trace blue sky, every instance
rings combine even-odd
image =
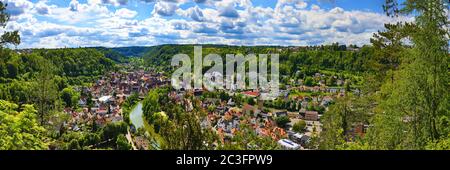
[[[17,48],[49,48],[72,47],[104,46],[109,47],[132,46],[146,46],[162,44],[189,44],[193,43],[204,44],[257,45],[308,45],[329,44],[335,42],[360,45],[369,43],[369,39],[375,31],[383,29],[383,24],[400,20],[409,20],[409,18],[401,18],[395,19],[384,16],[381,6],[385,0],[0,0],[9,4],[6,11],[11,14],[11,21],[4,30],[19,30],[22,38],[22,44]]]

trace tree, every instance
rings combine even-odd
[[[204,129],[201,128],[199,117],[202,114],[198,111],[194,110],[194,111],[187,113],[181,113],[178,117],[171,121],[166,120],[160,123],[160,128],[159,135],[163,138],[164,142],[162,148],[167,149],[174,150],[172,149],[181,150],[194,150],[213,149],[213,143],[217,141],[217,136],[215,132],[208,128]]]
[[[72,139],[68,145],[67,148],[69,150],[81,150],[81,147],[78,141],[79,140],[73,139]]]
[[[291,121],[290,120],[287,116],[279,116],[281,117],[277,117],[275,120],[275,121],[277,125],[278,126],[282,128],[286,128],[287,124]]]
[[[299,133],[303,132],[306,127],[306,122],[303,120],[299,120],[301,121],[296,122],[293,126],[292,128],[294,132],[298,132]]]
[[[368,136],[371,143],[381,149],[424,149],[428,141],[434,142],[440,141],[442,136],[447,137],[438,127],[438,121],[443,116],[448,116],[449,101],[448,88],[448,50],[449,34],[448,29],[444,26],[448,25],[448,20],[446,12],[448,8],[448,1],[442,0],[411,0],[405,2],[404,8],[400,9],[400,14],[411,14],[415,15],[415,22],[411,24],[412,31],[404,32],[411,40],[414,45],[405,53],[404,60],[408,61],[401,64],[402,69],[396,72],[394,77],[398,81],[392,82],[387,82],[383,86],[381,92],[383,102],[381,102],[377,109],[381,110],[378,114],[373,126],[378,127],[370,131]],[[385,132],[389,130],[393,130],[390,132]]]
[[[255,105],[256,103],[254,98],[250,97],[248,97],[246,103],[247,101],[247,104],[251,105]]]
[[[18,74],[18,68],[17,63],[13,63],[11,62],[7,64],[8,77],[11,78],[16,78]]]
[[[356,100],[352,100],[351,96],[347,96],[337,100],[334,105],[330,106],[329,111],[326,112],[323,117],[323,126],[320,138],[319,144],[321,149],[337,149],[337,146],[341,145],[345,143],[345,139],[350,128],[353,123],[359,122],[364,118],[362,118],[362,113],[356,112],[352,106],[355,101]]]
[[[304,84],[307,86],[313,86],[314,84],[314,79],[311,77],[307,77],[305,80]]]
[[[124,122],[118,122],[116,123],[109,123],[102,129],[103,139],[104,140],[108,140],[112,139],[113,141],[117,140],[117,137],[121,134],[126,134],[128,131],[128,125]]]
[[[118,146],[116,146],[118,150],[131,150],[132,146],[129,143],[126,137],[124,136],[126,135],[121,134],[117,136],[116,145]]]
[[[0,37],[0,47],[4,47],[3,46],[8,44],[19,45],[20,43],[20,36],[17,30],[15,31],[10,32],[4,31],[3,33]],[[7,23],[10,19],[10,16],[6,11],[7,4],[5,4],[2,2],[0,2],[0,26],[4,28],[6,27]]]
[[[154,113],[159,112],[161,111],[160,102],[160,98],[157,90],[151,90],[147,95],[143,101],[143,114],[147,120],[151,123],[152,123],[153,115]]]
[[[57,93],[56,89],[57,89],[56,85],[53,80],[54,74],[54,68],[52,64],[47,61],[43,61],[41,64],[41,70],[36,77],[35,80],[33,87],[33,97],[34,101],[36,104],[41,124],[42,126],[46,121],[46,116],[48,115],[49,111],[55,107],[55,103],[57,99]]]
[[[91,93],[88,93],[87,99],[86,100],[86,104],[88,107],[88,111],[90,112],[92,107],[94,106],[94,103],[92,99],[93,97]]]
[[[221,91],[220,94],[220,99],[223,101],[228,101],[230,98],[230,96],[228,95],[229,94],[223,91]]]
[[[64,88],[61,93],[61,98],[67,107],[75,107],[78,101],[80,96],[78,92],[76,91],[71,87],[66,87],[68,88]]]
[[[38,124],[36,117],[36,111],[32,105],[24,105],[20,112],[17,104],[11,103],[0,99],[0,150],[35,150],[48,149],[48,144],[44,142],[46,137],[45,136],[46,131],[43,127]]]

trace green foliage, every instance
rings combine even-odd
[[[195,112],[181,114],[176,118],[170,121],[164,119],[159,123],[160,127],[159,134],[164,139],[164,143],[162,146],[163,149],[176,150],[198,150],[211,149],[213,148],[213,144],[217,139],[216,133],[208,129],[202,129],[200,125],[200,119],[199,117],[201,113],[193,111]]]
[[[40,126],[36,118],[36,111],[32,105],[25,105],[20,108],[17,104],[11,103],[0,99],[0,150],[35,150],[48,149],[48,145],[45,141],[47,140],[45,136],[46,130],[41,126]]]
[[[329,112],[325,113],[323,131],[321,135],[321,148],[328,149],[448,149],[448,119],[449,97],[448,93],[449,85],[448,63],[449,59],[448,54],[449,30],[441,26],[449,23],[445,11],[448,7],[448,1],[440,0],[411,0],[405,2],[401,9],[394,1],[388,0],[385,9],[389,15],[396,16],[400,14],[415,15],[415,21],[411,23],[386,24],[387,31],[377,33],[371,41],[374,46],[376,57],[372,66],[373,70],[379,70],[380,74],[368,77],[366,95],[356,99],[366,101],[365,103],[338,101],[335,107],[331,107]],[[371,126],[363,139],[350,143],[347,132],[351,124],[358,122],[369,122]],[[355,119],[362,111],[371,114],[371,118]],[[411,40],[412,46],[403,44],[405,37]]]
[[[57,75],[62,75],[70,77],[101,75],[108,70],[113,69],[114,63],[111,59],[107,58],[100,52],[94,49],[84,48],[80,48],[76,49],[48,49],[34,50],[33,53],[43,56],[54,64],[56,68],[55,71]]]
[[[69,150],[81,150],[81,147],[78,141],[74,139],[72,139],[68,145],[67,148]]]
[[[366,106],[365,103],[361,103],[359,102],[361,99],[357,97],[353,98],[353,96],[348,96],[337,100],[335,104],[331,106],[321,119],[323,121],[323,125],[319,144],[321,149],[337,149],[336,147],[341,145],[345,143],[345,139],[349,136],[348,132],[352,127],[352,125],[363,122],[367,121],[366,111],[359,109]]]
[[[293,125],[292,129],[295,133],[296,132],[300,133],[304,131],[306,127],[306,122],[303,120],[301,120],[297,122]]]
[[[6,32],[6,31],[1,35],[0,36],[0,48],[3,48],[3,46],[8,44],[19,45],[20,43],[20,36],[17,30],[16,31]],[[0,26],[4,28],[6,27],[7,23],[10,19],[10,15],[8,14],[6,10],[7,4],[4,4],[4,2],[0,2]]]
[[[80,96],[79,92],[75,91],[72,87],[68,87],[63,89],[60,96],[63,101],[64,102],[66,107],[73,107],[77,106],[77,103],[80,98]]]
[[[131,150],[132,147],[131,144],[129,144],[127,139],[126,139],[125,135],[121,134],[117,137],[116,143],[118,151],[119,150]]]
[[[439,139],[439,140],[435,142],[431,142],[427,143],[427,145],[425,147],[426,149],[431,150],[450,150],[450,136],[447,136],[447,137]]]
[[[126,134],[128,129],[128,127],[127,123],[123,122],[118,122],[116,123],[108,123],[102,130],[102,131],[103,140],[108,140],[112,139],[114,142],[120,134]]]
[[[95,48],[95,49],[104,54],[105,57],[108,58],[117,63],[123,63],[128,61],[128,58],[122,54],[117,51],[113,49],[110,49],[102,47],[97,47],[99,48]]]
[[[122,110],[124,121],[128,123],[129,124],[131,124],[130,119],[130,117],[129,117],[132,110],[136,105],[139,101],[139,94],[137,93],[133,93],[128,97],[122,105]]]
[[[218,45],[202,45],[203,49],[202,53],[205,55],[211,53],[219,54],[224,61],[226,54],[242,54],[246,55],[251,53],[256,54],[268,54],[276,52],[280,54],[280,71],[281,75],[294,77],[298,70],[308,75],[312,75],[322,69],[338,71],[360,72],[371,71],[368,63],[372,63],[373,58],[373,47],[365,46],[355,51],[347,50],[345,46],[337,44],[332,44],[334,45],[307,47],[301,47],[297,50],[293,50],[284,47],[264,46],[247,47]],[[160,70],[168,72],[172,71],[172,67],[170,67],[171,58],[175,55],[181,53],[188,54],[192,59],[193,57],[194,45],[160,45],[162,46],[149,47],[149,50],[143,57],[147,65],[157,68]],[[278,49],[282,49],[282,51],[278,51]]]
[[[249,96],[246,100],[247,104],[251,105],[255,105],[256,103],[254,98],[250,97]]]
[[[55,109],[55,104],[58,98],[58,93],[56,85],[54,79],[54,66],[47,62],[42,63],[42,69],[37,75],[33,83],[32,89],[32,93],[33,101],[36,105],[41,124],[42,125],[46,124],[46,120],[50,110]]]
[[[284,128],[285,128],[290,121],[290,119],[286,116],[279,116],[281,117],[277,117],[276,116],[275,121],[277,125],[278,126]]]
[[[309,86],[314,86],[315,84],[314,79],[311,77],[307,77],[304,82],[304,85]]]
[[[148,94],[143,101],[143,114],[147,121],[148,120],[152,125],[153,119],[153,114],[161,111],[160,100],[160,95],[158,90],[150,90]]]

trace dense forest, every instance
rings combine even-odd
[[[346,45],[341,45],[335,43],[330,45],[303,47],[260,46],[238,46],[216,45],[201,45],[203,55],[214,53],[215,54],[219,54],[223,59],[224,62],[226,54],[242,54],[246,55],[251,54],[280,54],[280,74],[287,76],[295,76],[296,73],[300,72],[309,75],[317,72],[320,70],[328,70],[338,72],[348,72],[358,74],[366,72],[372,72],[377,71],[372,65],[379,62],[374,54],[375,50],[372,46],[368,46],[358,47],[350,44],[348,50]],[[166,71],[170,71],[171,68],[170,63],[173,56],[180,53],[187,54],[193,58],[194,45],[160,45],[150,49],[143,57],[147,65]]]

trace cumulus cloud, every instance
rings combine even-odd
[[[126,8],[122,8],[117,10],[116,9],[115,16],[117,16],[123,18],[134,18],[137,14],[137,12],[132,10],[130,10]]]
[[[220,9],[220,16],[231,18],[238,18],[239,16],[239,14],[235,8],[232,4],[227,5],[225,8]]]
[[[79,3],[77,0],[71,0],[70,4],[69,2],[69,7],[70,11],[78,11],[78,7]]]
[[[203,13],[199,7],[197,6],[193,7],[195,8],[190,8],[188,12],[189,13],[189,17],[194,20],[200,22],[204,21],[204,18]]]
[[[154,45],[168,43],[213,43],[237,45],[315,45],[336,42],[351,44],[367,44],[373,33],[383,28],[384,23],[396,22],[397,20],[375,12],[352,10],[347,10],[339,7],[331,8],[323,8],[306,0],[278,0],[276,5],[268,7],[254,6],[251,0],[137,0],[133,1],[121,0],[90,0],[84,1],[72,0],[63,6],[58,6],[44,0],[35,2],[24,0],[1,0],[9,3],[7,10],[11,15],[11,20],[5,30],[19,30],[22,37],[22,48],[30,47],[103,46]],[[146,7],[148,14],[141,14],[141,10],[128,8],[129,2],[135,2],[135,9],[142,5]],[[401,18],[399,20],[412,20],[409,18]]]
[[[157,14],[161,16],[172,16],[178,8],[178,7],[175,3],[159,1],[155,4],[152,14],[154,15]]]
[[[196,33],[206,34],[209,35],[216,34],[218,31],[212,27],[207,25],[208,24],[199,24],[201,25],[197,25],[194,29],[193,31]]]
[[[23,14],[27,11],[32,9],[34,5],[33,3],[26,0],[4,0],[4,3],[8,4],[6,12],[12,16],[17,16]]]
[[[93,4],[101,4],[112,5],[116,6],[125,5],[128,3],[128,0],[88,0],[88,3]]]
[[[189,24],[187,22],[181,21],[176,21],[172,23],[173,29],[176,30],[189,30],[190,28]]]
[[[37,6],[36,9],[37,13],[43,15],[49,14],[50,12],[48,11],[50,11],[48,7],[49,6]]]

